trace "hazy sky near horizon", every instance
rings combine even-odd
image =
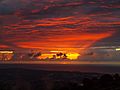
[[[0,49],[8,49],[21,50],[34,49],[32,48],[39,49],[45,51],[50,51],[57,50],[79,52],[81,48],[85,49],[93,47],[99,47],[110,48],[111,50],[111,46],[115,47],[116,48],[120,46],[120,0],[0,0]]]

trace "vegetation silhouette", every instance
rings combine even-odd
[[[36,70],[38,71],[33,70],[15,69],[10,69],[6,70],[0,70],[0,90],[120,90],[120,78],[119,74],[100,74],[96,76],[93,74],[87,73],[69,72],[62,72],[52,71],[54,72],[48,71],[42,71]]]

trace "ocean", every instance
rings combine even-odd
[[[54,62],[50,61],[52,62],[40,61],[35,61],[27,62],[29,61],[21,62],[17,61],[15,62],[0,62],[0,69],[13,68],[18,68],[38,70],[54,71],[63,71],[78,72],[83,72],[98,73],[120,73],[120,66],[119,62],[108,62],[110,63],[104,62],[106,63],[102,62],[92,62],[94,63],[87,62],[89,63],[85,62],[87,63],[79,62],[80,63],[76,62],[73,63],[73,61],[71,62],[62,62],[58,61],[60,62],[52,61]]]

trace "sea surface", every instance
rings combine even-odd
[[[39,70],[54,71],[66,71],[75,72],[75,71],[80,72],[84,72],[99,73],[120,73],[120,62],[79,62],[73,61],[67,62],[69,61],[49,61],[51,62],[47,61],[14,61],[10,62],[12,61],[8,62],[8,61],[6,62],[0,62],[0,69],[9,68],[16,68],[31,69]]]

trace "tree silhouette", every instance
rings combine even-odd
[[[113,79],[112,75],[108,74],[105,74],[101,76],[99,80],[99,84],[100,83],[102,87],[110,87],[108,86],[112,85]]]
[[[66,59],[67,59],[67,55],[65,54],[63,54],[63,58]]]
[[[63,54],[64,53],[57,53],[56,55],[61,58],[62,58]]]
[[[55,60],[56,59],[56,55],[52,55],[54,56],[50,59],[54,59]]]

